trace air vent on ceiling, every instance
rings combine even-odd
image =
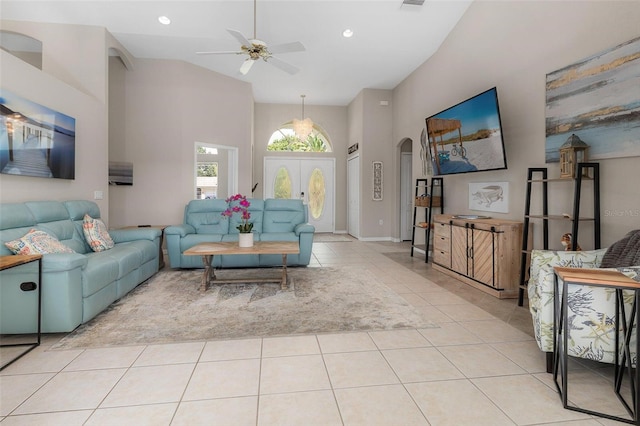
[[[402,4],[405,5],[412,5],[421,6],[423,5],[425,0],[403,0]]]

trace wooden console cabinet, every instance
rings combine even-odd
[[[497,219],[461,219],[451,215],[435,215],[434,219],[433,268],[456,278],[474,287],[499,298],[514,298],[518,297],[523,222]]]

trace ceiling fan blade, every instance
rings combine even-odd
[[[269,52],[273,54],[288,53],[305,51],[304,45],[300,42],[293,42],[289,43],[281,44],[269,47]]]
[[[244,61],[240,68],[240,73],[244,75],[246,75],[254,64],[255,60],[251,59],[248,59]]]
[[[201,55],[207,55],[226,54],[242,54],[245,52],[241,51],[204,51],[202,52],[196,52],[196,54]]]
[[[252,47],[252,44],[243,34],[236,30],[231,29],[227,29],[228,32],[241,43],[241,45],[248,47]]]
[[[277,58],[272,56],[273,57],[269,57],[266,61],[271,64],[284,71],[292,75],[297,73],[300,69],[297,67],[288,63]]]

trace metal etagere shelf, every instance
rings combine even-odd
[[[440,208],[440,213],[444,213],[444,190],[442,177],[432,177],[430,185],[427,178],[416,179],[415,194],[413,214],[413,225],[411,245],[411,255],[413,258],[415,249],[425,252],[425,264],[429,259],[429,248],[431,235],[433,212],[433,208]],[[425,244],[416,244],[416,229],[425,229]],[[418,218],[418,209],[424,209],[424,222],[417,222]]]

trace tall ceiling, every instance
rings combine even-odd
[[[233,28],[252,40],[254,20],[254,1],[248,0],[150,1],[112,1],[86,0],[64,1],[1,0],[0,5],[0,18],[10,20],[103,26],[135,57],[182,60],[252,84],[255,102],[292,104],[300,102],[300,94],[306,94],[305,103],[321,105],[347,105],[363,88],[392,89],[436,51],[467,9],[472,0],[426,0],[423,5],[403,5],[401,0],[256,0],[256,38],[265,41],[269,46],[296,41],[306,46],[304,52],[273,55],[301,69],[297,74],[291,75],[261,60],[257,61],[247,75],[242,75],[239,71],[245,55],[196,55],[197,51],[238,51],[241,44],[225,30]],[[161,25],[157,18],[163,15],[171,19],[171,25]],[[347,27],[355,33],[351,38],[345,38],[342,34]]]

